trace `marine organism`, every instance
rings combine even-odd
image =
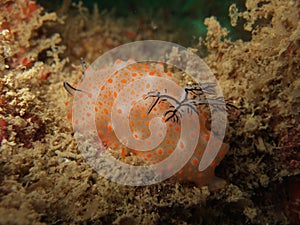
[[[178,83],[174,76],[172,72],[165,71],[163,63],[146,63],[135,63],[115,71],[111,77],[107,77],[107,79],[100,88],[101,90],[94,107],[95,113],[95,122],[98,134],[104,145],[115,151],[121,150],[123,159],[133,154],[147,163],[156,164],[161,162],[172,154],[176,148],[180,148],[183,152],[183,157],[188,157],[184,153],[185,149],[191,148],[190,142],[196,142],[196,147],[194,152],[188,161],[171,179],[180,182],[193,182],[199,186],[208,185],[211,190],[225,186],[225,182],[215,177],[214,172],[215,168],[220,162],[228,151],[228,145],[224,143],[208,130],[205,125],[206,121],[206,116],[201,111],[198,106],[210,102],[217,107],[226,107],[225,102],[221,99],[208,99],[202,98],[204,93],[214,94],[214,84],[210,83],[196,84],[188,85],[182,89],[178,84],[178,88],[169,88],[166,81],[171,79],[174,83]],[[212,147],[222,145],[217,155],[209,167],[200,172],[198,165],[201,160],[210,138],[212,138],[213,143]],[[200,132],[196,131],[191,124],[185,125],[189,133],[182,138],[183,123],[188,120],[183,118],[197,119],[197,128]],[[74,88],[65,81],[64,86],[67,91],[72,94],[78,92],[89,95],[89,93],[85,93],[79,89]],[[165,132],[159,124],[152,122],[156,118],[161,118],[165,125]],[[117,127],[111,118],[112,114],[116,114],[117,122]],[[92,114],[81,111],[82,119]],[[114,65],[116,66],[125,63],[118,59]],[[173,165],[179,162],[175,158]],[[184,91],[178,94],[179,89]],[[172,164],[171,166],[165,170],[172,169]],[[163,79],[157,78],[165,78],[166,84]],[[129,85],[134,83],[134,87]],[[154,144],[159,140],[159,144]],[[118,138],[122,136],[126,138]]]

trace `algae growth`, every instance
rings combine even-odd
[[[207,187],[198,188],[193,185],[166,182],[146,187],[129,187],[116,184],[101,177],[91,169],[78,150],[74,140],[65,105],[68,96],[61,84],[66,80],[76,83],[82,75],[78,59],[83,56],[89,63],[104,52],[121,44],[136,40],[155,39],[175,41],[177,37],[176,27],[168,27],[163,20],[156,20],[155,25],[149,21],[139,20],[134,16],[127,18],[116,18],[113,13],[94,10],[92,14],[80,4],[73,5],[68,0],[55,12],[49,13],[34,1],[24,0],[5,0],[0,2],[1,34],[0,123],[1,158],[0,163],[0,224],[7,224],[277,224],[299,224],[299,157],[299,139],[300,84],[299,80],[300,42],[299,1],[274,1],[248,0],[245,5],[247,10],[241,12],[233,4],[229,9],[232,25],[242,23],[250,36],[248,41],[230,39],[227,32],[214,17],[205,19],[208,34],[193,47],[201,55],[217,77],[226,98],[240,109],[229,115],[229,126],[226,141],[230,146],[229,152],[216,170],[216,174],[227,181],[227,187],[216,192],[209,192]]]

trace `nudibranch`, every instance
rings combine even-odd
[[[71,115],[74,131],[82,133],[93,132],[97,151],[86,158],[99,157],[113,151],[119,155],[118,160],[134,156],[146,164],[139,167],[117,163],[115,167],[131,168],[126,175],[131,176],[132,182],[127,181],[122,183],[137,185],[143,185],[154,183],[154,178],[148,178],[147,182],[134,180],[135,174],[145,176],[145,169],[149,168],[155,171],[155,177],[163,177],[159,181],[167,179],[180,182],[190,182],[200,186],[208,186],[210,190],[218,189],[224,186],[225,182],[214,174],[215,168],[224,157],[228,150],[228,144],[222,142],[216,134],[206,128],[207,117],[205,113],[200,110],[200,105],[209,103],[215,109],[226,107],[223,99],[206,97],[214,93],[214,83],[207,83],[187,85],[183,86],[171,69],[167,69],[164,62],[137,62],[132,59],[126,61],[118,59],[110,66],[98,68],[85,68],[84,84],[75,89],[65,81],[64,85],[68,92],[75,96],[76,105],[74,101]],[[103,159],[94,162],[93,167],[99,172],[107,165],[105,155]],[[106,176],[117,182],[123,177],[119,175],[114,180],[113,176]],[[92,151],[92,147],[84,146],[82,151]],[[102,174],[110,173],[110,170],[106,170]],[[115,158],[112,162],[116,162]]]

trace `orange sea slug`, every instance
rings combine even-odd
[[[171,72],[165,72],[163,64],[143,63],[135,63],[115,71],[113,75],[107,79],[101,87],[96,103],[92,108],[94,109],[95,121],[98,134],[104,145],[114,150],[118,150],[122,149],[122,157],[126,157],[132,153],[149,164],[158,164],[168,157],[177,149],[180,153],[180,157],[174,157],[173,162],[161,171],[162,174],[170,170],[179,162],[181,158],[188,157],[187,163],[170,179],[181,182],[192,182],[199,186],[207,185],[212,190],[224,186],[225,182],[214,175],[215,168],[224,157],[228,150],[228,145],[223,143],[208,130],[205,125],[206,119],[206,115],[200,112],[200,109],[188,102],[180,105],[180,92],[180,86],[169,88],[169,81],[177,83]],[[211,151],[207,148],[207,144],[210,138],[214,138],[211,147],[220,145],[221,147],[218,153],[210,165],[202,171],[199,171],[199,164],[205,151]],[[91,113],[86,111],[80,111],[81,120],[91,116]],[[75,91],[72,87],[65,83],[66,88],[71,92]],[[116,60],[115,65],[122,64],[122,60]],[[82,95],[91,95],[93,94],[83,92]],[[184,138],[181,131],[185,131]],[[193,151],[192,155],[187,152]],[[197,129],[194,128],[196,123]],[[173,100],[171,96],[175,96]]]

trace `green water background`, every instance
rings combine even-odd
[[[228,9],[231,4],[236,4],[240,11],[245,11],[245,0],[125,0],[84,0],[82,4],[91,11],[93,11],[94,4],[97,3],[99,12],[105,11],[114,11],[117,18],[127,18],[131,16],[138,18],[146,18],[152,21],[154,25],[157,23],[161,24],[161,19],[166,26],[170,25],[174,27],[179,31],[185,33],[184,37],[190,40],[185,44],[191,44],[192,39],[198,40],[198,37],[205,37],[207,30],[206,26],[204,24],[204,19],[208,17],[215,16],[222,26],[226,28],[229,32],[229,38],[233,40],[239,39],[248,40],[251,36],[243,30],[243,21],[239,20],[238,25],[234,28],[230,25],[230,21]],[[40,0],[37,2],[49,9],[57,10],[62,4],[63,0],[54,0],[50,1]],[[71,1],[78,4],[79,0],[78,0]]]

